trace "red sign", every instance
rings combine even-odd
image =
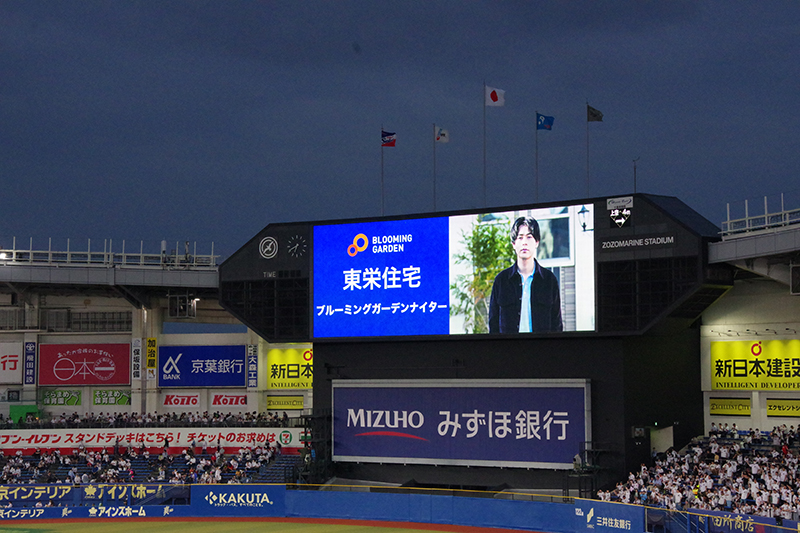
[[[71,344],[67,345],[43,344],[40,347],[39,378],[39,385],[130,385],[130,344]]]
[[[199,403],[199,394],[166,394],[164,398],[163,406],[197,406]]]
[[[247,395],[229,394],[214,394],[212,402],[212,406],[247,406]]]

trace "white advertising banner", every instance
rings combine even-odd
[[[23,342],[17,343],[0,343],[0,384],[13,384],[17,385],[22,384],[23,371],[22,373],[23,365],[22,357],[23,349]]]
[[[225,448],[233,448],[263,446],[278,442],[283,447],[302,447],[306,437],[304,428],[244,427],[185,427],[183,428],[127,428],[93,429],[89,428],[38,430],[0,430],[0,450],[39,448],[44,450],[57,449],[77,449],[81,444],[90,449],[113,448],[118,439],[121,447],[131,445],[137,447],[142,443],[149,448],[162,449],[168,439],[171,453],[178,453],[184,448],[191,446],[193,441],[199,449],[204,441],[209,451],[219,445]]]

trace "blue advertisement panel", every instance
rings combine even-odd
[[[191,485],[191,496],[192,506],[196,514],[202,516],[249,516],[270,517],[285,516],[285,494],[286,490],[284,485]]]
[[[246,387],[246,374],[245,345],[237,346],[159,346],[158,381],[159,387]]]
[[[321,226],[314,227],[314,337],[332,337],[398,335],[424,335],[447,334],[449,326],[448,243],[448,219],[436,218]]]
[[[575,533],[619,533],[626,531],[641,532],[645,531],[645,507],[591,500],[575,500]]]
[[[781,520],[780,527],[776,527],[776,518],[727,512],[698,509],[688,509],[692,522],[697,526],[699,531],[705,531],[709,533],[736,533],[747,532],[770,533],[781,533],[789,530],[798,531],[798,521],[786,519]],[[648,522],[651,519],[648,514]]]
[[[36,343],[31,341],[27,341],[24,346],[25,352],[24,372],[23,381],[24,385],[36,385],[36,380],[35,366],[36,360]]]
[[[573,468],[573,456],[580,452],[582,442],[591,440],[587,419],[589,384],[584,380],[467,380],[437,381],[369,380],[333,381],[333,460],[346,461],[491,466],[509,466],[564,469]]]
[[[40,519],[78,519],[141,518],[149,517],[154,518],[181,518],[197,516],[192,506],[180,505],[110,506],[98,505],[100,506],[68,507],[15,507],[0,509],[0,521],[11,520]]]
[[[595,273],[593,232],[589,230],[594,214],[592,203],[464,215],[397,220],[315,225],[313,231],[313,338],[329,338],[444,335],[465,334],[529,334],[595,330]]]

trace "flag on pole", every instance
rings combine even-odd
[[[436,132],[435,141],[437,142],[444,143],[448,143],[449,141],[449,134],[448,130],[442,129],[444,128],[439,127]]]
[[[504,106],[504,97],[505,91],[500,89],[485,86],[485,106]]]
[[[383,147],[395,147],[396,139],[396,133],[392,132],[388,132],[382,129],[381,140],[382,144],[380,145]]]
[[[603,121],[603,113],[587,104],[587,122],[598,121]]]
[[[537,113],[537,130],[542,129],[547,130],[551,130],[554,122],[554,116],[547,116]]]

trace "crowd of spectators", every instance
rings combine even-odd
[[[268,466],[280,451],[280,445],[257,446],[241,447],[236,454],[227,454],[219,447],[208,453],[198,447],[184,448],[179,456],[170,455],[166,447],[159,455],[151,454],[147,448],[113,446],[113,450],[105,449],[98,451],[86,450],[82,444],[68,455],[62,454],[59,450],[43,451],[37,448],[32,456],[23,456],[21,451],[7,458],[0,474],[0,485],[27,483],[63,483],[74,484],[147,482],[180,484],[199,483],[245,483],[250,481],[255,474]],[[146,469],[138,478],[133,465]]]
[[[785,519],[797,519],[800,508],[800,478],[798,470],[799,457],[796,445],[800,444],[800,428],[782,426],[773,428],[770,433],[756,430],[740,431],[734,426],[712,424],[708,437],[694,439],[681,453],[671,448],[665,453],[654,454],[652,467],[642,464],[640,470],[629,474],[627,481],[618,483],[614,489],[597,491],[599,500],[636,504],[680,510],[688,508],[723,511]]]
[[[240,448],[237,454],[228,457],[219,449],[209,457],[197,457],[189,450],[184,450],[184,469],[171,469],[172,457],[160,458],[157,476],[150,476],[147,482],[161,482],[166,480],[170,483],[177,484],[195,483],[208,484],[221,483],[227,477],[227,484],[244,483],[250,482],[254,474],[271,462],[278,450],[275,446],[253,447]],[[172,470],[168,481],[167,476],[168,470]],[[233,476],[225,476],[224,473],[231,473]]]
[[[22,421],[15,422],[10,418],[5,418],[0,414],[0,428],[41,429],[114,428],[186,427],[289,427],[291,420],[285,411],[282,415],[277,412],[258,413],[254,412],[236,413],[202,412],[184,413],[119,413],[113,412],[87,413],[81,416],[77,413],[56,415],[48,418],[36,417],[30,414]]]

